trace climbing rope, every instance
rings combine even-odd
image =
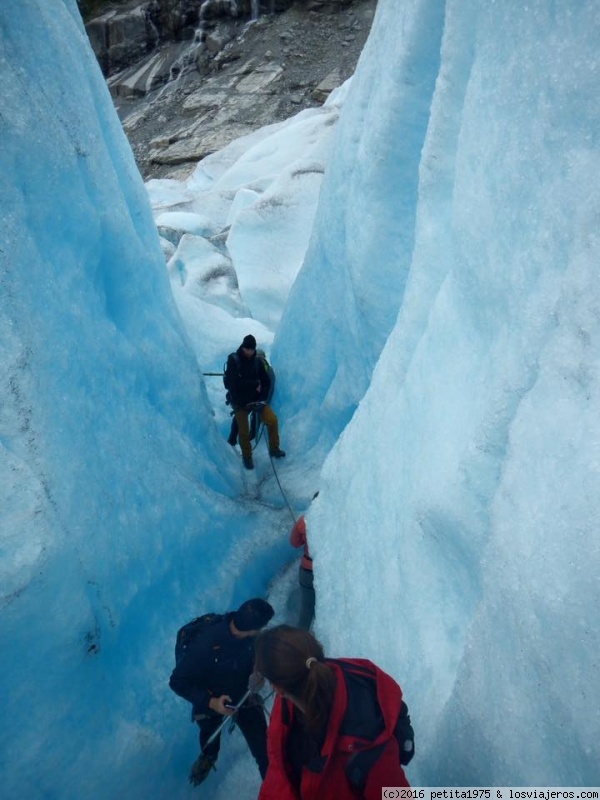
[[[268,441],[265,439],[273,472],[278,486],[285,503],[290,513],[294,525],[297,518],[281,484],[275,465],[268,446]],[[261,416],[257,416],[257,424],[252,451],[256,450],[264,431],[265,426],[262,420]],[[264,402],[260,401],[252,404],[251,415],[258,414],[265,404]],[[203,372],[202,374],[206,376],[223,376],[224,372]]]
[[[265,439],[273,472],[280,491],[286,505],[290,513],[293,523],[296,523],[296,517],[283,488],[276,470],[274,462],[270,452],[268,441]],[[254,440],[253,450],[256,450],[262,436],[265,426],[261,417],[257,417],[257,427]],[[255,403],[251,404],[251,414],[258,414],[267,403],[260,401]]]
[[[253,450],[255,450],[259,443],[261,439],[265,426],[260,416],[258,418],[256,430],[254,441]],[[253,413],[257,414],[259,412],[255,411]]]
[[[296,521],[296,517],[292,508],[284,491],[278,476],[275,466],[273,458],[269,450],[269,456],[274,475],[285,503],[290,513],[294,525]]]
[[[265,426],[260,415],[258,416],[259,412],[267,404],[261,400],[248,405],[250,412],[249,427],[251,432],[253,425],[257,425],[254,436],[254,443],[251,449],[255,451],[262,436],[262,434]],[[256,420],[256,422],[253,421],[253,416]]]

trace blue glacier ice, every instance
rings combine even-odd
[[[4,0],[0,7],[1,144],[0,349],[3,388],[0,415],[0,693],[2,709],[0,792],[3,798],[180,798],[193,796],[186,775],[198,749],[188,707],[168,689],[176,628],[197,613],[230,608],[249,596],[268,594],[281,619],[292,619],[297,554],[286,543],[292,515],[305,510],[315,565],[318,634],[331,655],[369,656],[402,684],[417,733],[417,754],[407,773],[414,786],[592,786],[600,784],[600,543],[600,291],[598,282],[600,198],[600,7],[593,1],[382,0],[355,75],[326,105],[256,132],[202,161],[188,180],[142,183],[72,0]],[[276,469],[286,497],[282,497],[262,444],[255,454],[256,475],[246,476],[225,438],[230,420],[219,376],[210,376],[249,331],[265,347],[277,371],[276,407],[288,456]],[[218,771],[203,788],[205,797],[256,797],[260,778],[236,732],[223,745]]]

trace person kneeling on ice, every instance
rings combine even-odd
[[[414,752],[414,736],[400,687],[391,677],[367,659],[326,659],[321,645],[309,632],[281,624],[257,636],[255,670],[270,681],[277,695],[271,716],[268,732],[269,767],[258,800],[334,800],[381,800],[382,787],[409,787],[402,765],[409,762]]]
[[[250,690],[249,683],[253,672],[255,637],[275,614],[270,604],[258,597],[244,602],[237,611],[224,614],[207,614],[182,627],[178,632],[176,648],[176,664],[169,681],[170,688],[192,704],[192,718],[200,728],[200,755],[191,768],[190,782],[195,785],[202,783],[214,767],[220,748],[220,727],[227,718],[235,714],[237,724],[258,766],[262,779],[267,772],[266,723],[263,708],[257,696],[251,693],[258,686],[254,682]]]
[[[269,451],[272,458],[282,458],[286,453],[280,449],[277,417],[268,403],[271,392],[271,379],[264,358],[257,356],[255,337],[250,334],[245,336],[239,348],[228,356],[224,377],[224,384],[228,391],[228,399],[234,411],[235,419],[229,439],[230,443],[235,444],[235,432],[238,436],[245,469],[253,469],[252,450],[250,437],[249,414],[257,405],[261,407],[260,418],[268,429]]]

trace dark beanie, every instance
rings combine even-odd
[[[235,613],[233,620],[235,626],[239,631],[244,632],[261,629],[268,624],[275,612],[271,605],[261,598],[254,598],[243,603]]]
[[[250,335],[245,336],[242,343],[242,348],[256,350],[256,340],[253,335],[249,334]]]

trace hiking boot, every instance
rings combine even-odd
[[[204,754],[201,754],[192,766],[189,777],[189,781],[192,785],[197,786],[201,784],[208,776],[211,770],[216,770],[215,764],[216,760]]]
[[[248,470],[252,470],[254,468],[253,463],[252,457],[243,457],[243,464],[244,468]]]
[[[227,440],[228,444],[234,447],[237,443],[237,434],[230,434]]]
[[[275,448],[270,450],[269,453],[272,458],[278,458],[276,459],[282,458],[286,456],[285,452],[279,448]]]

